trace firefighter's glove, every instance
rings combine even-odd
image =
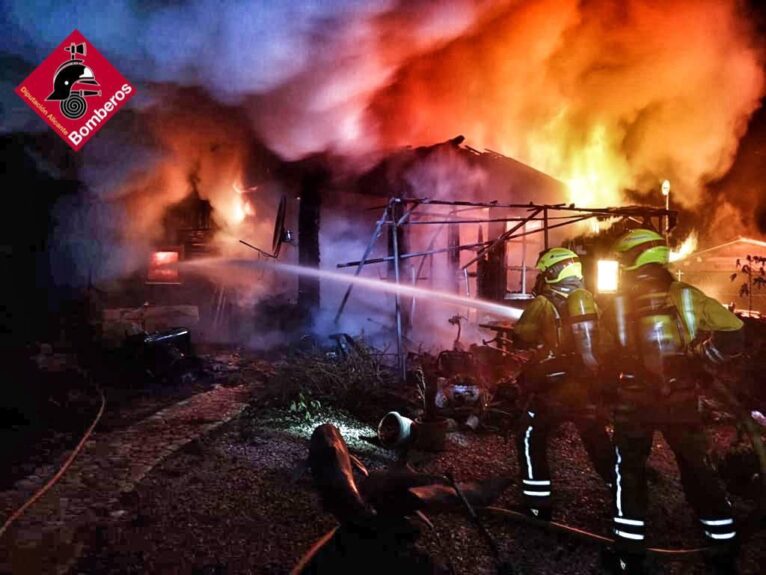
[[[708,337],[695,339],[689,346],[687,353],[692,359],[702,360],[706,367],[710,367],[716,369],[740,357],[743,351],[744,345],[744,337],[743,330],[737,330],[735,331],[722,331],[714,332]]]

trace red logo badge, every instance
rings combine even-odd
[[[76,29],[15,89],[16,93],[36,112],[75,150],[79,150],[135,93],[135,89]]]

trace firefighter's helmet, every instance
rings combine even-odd
[[[625,234],[616,242],[614,249],[618,253],[621,265],[626,270],[634,270],[640,267],[654,262],[665,267],[669,262],[670,251],[664,238],[654,230],[640,228],[631,230]]]
[[[558,283],[567,278],[574,277],[578,279],[582,279],[582,265],[579,256],[571,250],[564,248],[556,247],[541,252],[536,264],[536,268],[541,271],[545,282],[548,284],[553,284]]]
[[[83,64],[81,60],[73,60],[67,62],[60,66],[55,75],[53,85],[54,87],[53,92],[45,99],[51,101],[62,101],[68,99],[75,84],[85,84],[95,86],[99,86],[91,68]]]

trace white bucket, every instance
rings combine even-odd
[[[384,447],[395,447],[400,446],[411,440],[411,428],[414,421],[404,416],[395,411],[391,411],[384,416],[380,422],[377,429],[378,438]]]

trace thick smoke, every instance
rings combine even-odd
[[[766,109],[762,107],[753,116],[749,130],[740,143],[740,147],[734,164],[726,176],[711,186],[710,195],[712,200],[721,203],[721,207],[709,215],[713,218],[705,223],[705,228],[718,235],[720,240],[730,240],[736,233],[753,236],[766,236],[766,166],[764,159],[766,155],[766,146],[763,139],[766,127]]]
[[[286,159],[295,160],[309,153],[335,148],[348,152],[372,152],[378,147],[373,133],[364,126],[364,111],[374,92],[384,86],[402,61],[460,34],[471,21],[476,9],[470,2],[360,2],[355,0],[280,2],[224,2],[200,0],[172,3],[123,0],[104,4],[90,0],[80,2],[24,1],[8,2],[0,17],[5,32],[0,41],[5,61],[28,61],[28,69],[18,65],[4,69],[4,79],[14,86],[74,28],[79,29],[124,74],[139,87],[137,95],[130,104],[131,120],[126,120],[127,110],[111,121],[81,154],[83,182],[111,215],[94,223],[90,240],[80,233],[89,226],[78,226],[78,258],[86,260],[78,267],[91,270],[94,252],[126,253],[99,274],[107,277],[139,267],[161,231],[160,222],[165,209],[188,194],[190,172],[195,172],[203,198],[211,200],[225,227],[232,228],[232,215],[242,208],[232,183],[248,186],[267,177],[265,173],[243,174],[252,168],[252,140],[257,139]],[[23,130],[42,124],[24,104],[14,99],[2,109],[4,131]],[[248,238],[258,244],[273,219],[253,217]],[[56,210],[61,222],[74,210],[83,210],[80,204],[70,202]],[[71,219],[81,221],[92,216],[77,212]],[[72,226],[61,226],[61,234]]]
[[[219,228],[218,247],[227,252],[239,236],[259,245],[272,239],[274,192],[265,182],[275,157],[259,143],[241,109],[217,103],[194,90],[174,89],[154,105],[140,113],[123,112],[102,129],[97,144],[82,149],[80,175],[87,191],[79,198],[62,200],[56,207],[54,215],[58,224],[54,232],[54,279],[61,284],[80,285],[87,281],[112,281],[144,267],[154,246],[174,243],[175,239],[166,237],[163,220],[167,210],[194,192],[214,206],[214,224]],[[72,260],[72,264],[60,265],[55,262]]]
[[[688,206],[698,203],[703,185],[727,172],[750,116],[759,104],[764,88],[762,52],[739,1],[595,2],[543,0],[507,4],[483,16],[467,33],[438,50],[403,64],[390,86],[376,94],[371,107],[382,141],[395,144],[418,143],[443,139],[455,133],[466,133],[485,146],[500,151],[571,183],[578,203],[614,198],[621,189],[652,189],[665,177],[674,182],[674,198]]]
[[[292,0],[277,2],[194,0],[169,3],[133,0],[112,1],[107,6],[95,0],[71,2],[15,0],[0,17],[6,32],[0,40],[0,51],[35,62],[45,57],[73,28],[77,28],[130,79],[143,84],[137,106],[147,99],[147,83],[202,87],[213,97],[229,104],[246,104],[265,141],[276,151],[291,158],[332,147],[357,150],[374,142],[363,123],[364,110],[375,91],[383,87],[403,62],[459,35],[472,21],[479,8],[465,0],[446,2],[422,1]]]
[[[17,56],[39,61],[71,29],[77,27],[131,79],[143,83],[136,105],[152,105],[152,84],[198,86],[216,100],[244,106],[256,131],[269,147],[290,160],[317,151],[363,152],[392,146],[430,144],[463,132],[474,146],[498,150],[572,184],[578,204],[600,203],[617,198],[621,189],[653,189],[664,177],[673,180],[675,197],[687,206],[696,204],[704,184],[723,175],[731,165],[739,140],[764,91],[762,48],[743,2],[735,0],[612,1],[544,0],[491,2],[481,1],[360,2],[354,0],[265,2],[194,0],[167,4],[123,0],[109,4],[108,12],[95,0],[75,2],[33,2],[17,0],[5,10],[2,50]]]

